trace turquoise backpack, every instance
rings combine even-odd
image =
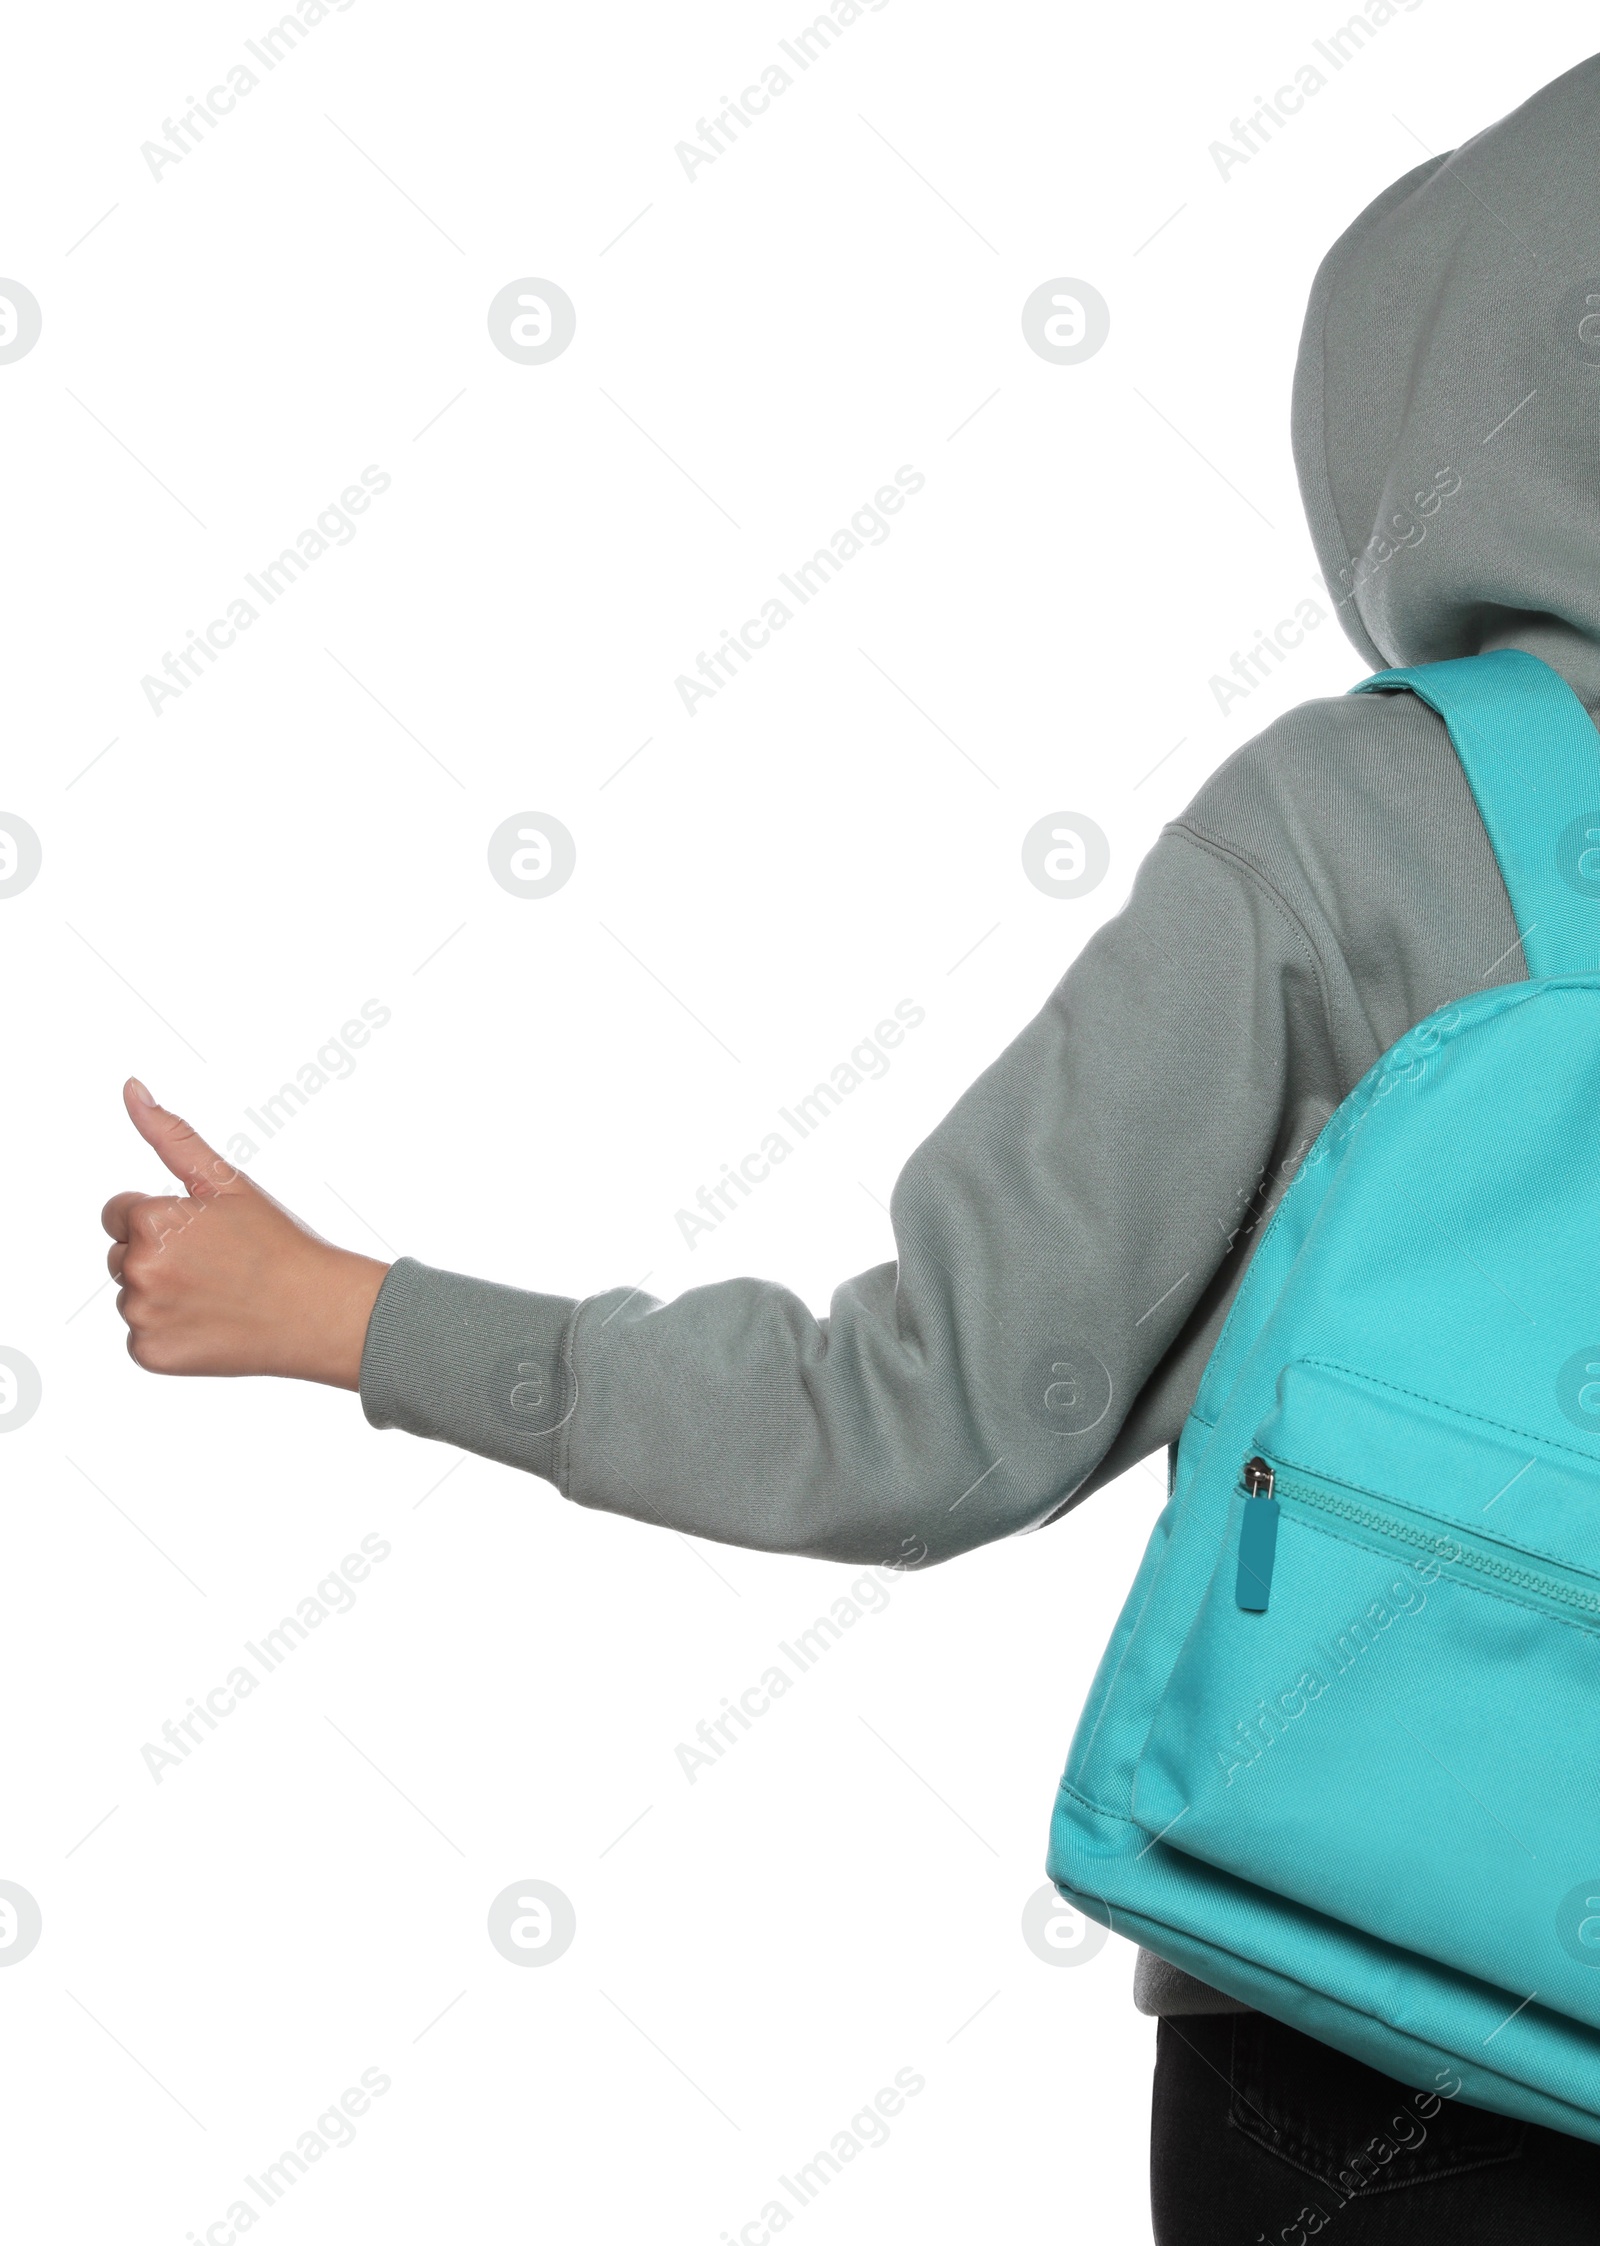
[[[1169,1495],[1083,1710],[1056,1800],[1047,1871],[1080,1910],[1211,1984],[1408,2084],[1600,2143],[1600,738],[1578,698],[1546,664],[1515,650],[1376,674],[1355,691],[1412,691],[1444,718],[1505,877],[1531,980],[1475,992],[1413,1027],[1362,1079],[1319,1135],[1256,1249],[1173,1455]]]

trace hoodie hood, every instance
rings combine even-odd
[[[1294,380],[1293,439],[1299,482],[1318,559],[1347,634],[1372,667],[1432,662],[1514,644],[1552,664],[1593,712],[1600,712],[1600,56],[1582,63],[1458,149],[1420,165],[1381,194],[1331,248],[1314,281]]]

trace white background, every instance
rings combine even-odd
[[[640,1281],[659,1296],[745,1270],[787,1280],[821,1311],[834,1283],[894,1252],[884,1205],[900,1163],[1124,899],[1140,855],[1218,762],[1291,702],[1343,690],[1362,668],[1331,622],[1225,716],[1209,680],[1318,587],[1291,471],[1288,390],[1305,292],[1321,251],[1383,184],[1496,116],[1585,52],[1579,11],[1429,0],[1398,13],[1261,154],[1222,177],[1207,149],[1346,19],[1337,8],[988,9],[886,0],[690,183],[673,149],[811,18],[772,0],[678,9],[353,4],[333,14],[159,182],[139,151],[275,20],[234,0],[141,10],[99,5],[13,14],[3,42],[0,267],[43,305],[41,342],[0,374],[8,695],[1,804],[42,836],[43,873],[0,907],[8,1078],[0,1339],[40,1367],[44,1403],[3,1449],[4,1876],[39,1898],[44,1939],[0,1984],[7,2227],[32,2242],[232,2236],[223,2210],[369,2067],[392,2087],[258,2224],[270,2239],[731,2239],[903,2067],[926,2087],[790,2224],[804,2240],[1145,2239],[1151,2024],[1131,2009],[1129,1947],[1055,1971],[1020,1938],[1070,1728],[1162,1494],[1142,1468],[1053,1529],[906,1581],[694,1786],[673,1751],[854,1580],[852,1570],[701,1545],[567,1506],[545,1483],[369,1428],[343,1393],[146,1377],[124,1355],[97,1217],[112,1190],[161,1185],[117,1098],[130,1070],[221,1144],[369,998],[393,1019],[251,1166],[270,1191],[348,1245],[571,1294]],[[892,1067],[692,1253],[674,1215],[903,997],[928,1011]],[[692,718],[673,684],[906,462],[927,478],[894,527]],[[368,1534],[392,1546],[359,1595],[157,1786],[140,1753]],[[372,462],[393,482],[336,548],[159,717],[139,686]],[[489,880],[489,832],[522,810],[555,813],[578,840],[574,879],[533,903]],[[554,1965],[518,1971],[486,1939],[490,1898],[531,1877],[571,1896],[578,1939]],[[556,280],[578,307],[572,348],[530,368],[491,347],[488,301],[520,275]],[[1053,901],[1023,878],[1021,836],[1057,810],[1098,820],[1113,860],[1092,896]],[[1067,368],[1027,349],[1021,303],[1052,276],[1090,280],[1112,307],[1105,349]]]

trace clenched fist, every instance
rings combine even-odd
[[[213,1149],[182,1119],[155,1104],[139,1080],[129,1079],[123,1097],[133,1124],[185,1190],[177,1195],[116,1194],[104,1207],[101,1222],[113,1241],[106,1263],[120,1285],[116,1304],[128,1327],[128,1351],[138,1365],[156,1373],[198,1375],[277,1375],[357,1389],[362,1348],[371,1311],[388,1266],[336,1248],[311,1231]]]

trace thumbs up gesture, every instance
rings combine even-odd
[[[157,1196],[129,1190],[112,1196],[101,1215],[113,1243],[106,1264],[120,1284],[116,1305],[128,1328],[128,1352],[143,1369],[169,1374],[276,1375],[356,1389],[368,1320],[388,1266],[334,1247],[310,1230],[212,1148],[181,1118],[156,1104],[137,1078],[124,1085],[124,1103],[135,1127],[181,1189]]]

